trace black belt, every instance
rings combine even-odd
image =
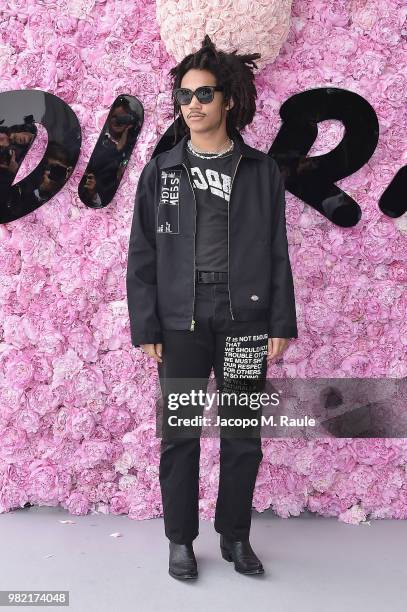
[[[212,271],[214,272],[196,270],[196,274],[195,278],[197,283],[228,283],[228,273],[224,272]]]

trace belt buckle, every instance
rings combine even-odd
[[[221,274],[219,271],[211,271],[197,270],[197,281],[200,282],[219,282]],[[202,280],[205,274],[205,277],[206,281]]]

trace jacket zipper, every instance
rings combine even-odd
[[[191,188],[193,194],[195,210],[194,225],[194,265],[193,267],[194,271],[193,282],[194,294],[193,299],[192,318],[190,327],[190,331],[194,331],[195,323],[194,317],[195,301],[195,285],[196,277],[195,264],[195,260],[196,252],[195,254],[196,247],[195,243],[196,233],[196,209],[197,211],[195,193],[192,184],[187,167],[183,162],[182,164],[186,171]]]
[[[234,173],[232,178],[228,204],[228,285],[229,303],[230,311],[232,320],[234,320],[231,303],[230,288],[229,279],[230,281],[230,276],[229,255],[229,218],[230,212],[229,214],[229,209],[231,198],[233,183],[238,166],[242,157],[242,155],[241,154],[237,162]]]

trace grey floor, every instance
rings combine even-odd
[[[377,520],[368,525],[353,526],[309,513],[283,520],[270,511],[261,513],[253,512],[251,544],[263,563],[266,573],[261,576],[242,576],[234,571],[233,565],[220,558],[218,537],[211,521],[201,521],[199,535],[194,544],[200,576],[196,582],[181,582],[168,576],[168,540],[163,536],[163,519],[135,521],[123,516],[96,514],[74,517],[61,508],[31,507],[0,515],[0,590],[70,590],[70,609],[76,612],[179,611],[216,611],[228,608],[235,612],[248,610],[282,612],[343,612],[347,610],[358,610],[403,612],[407,609],[405,546],[407,539],[407,521]],[[61,524],[59,520],[74,520],[75,524]],[[123,537],[110,537],[111,533],[121,533]]]

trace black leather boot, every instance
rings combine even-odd
[[[187,544],[179,544],[169,541],[169,573],[172,577],[183,580],[184,579],[190,579],[198,577],[197,564],[193,549],[192,542]]]
[[[261,562],[256,555],[251,547],[249,540],[239,541],[234,541],[228,540],[222,533],[220,536],[220,545],[222,557],[228,561],[233,561],[235,570],[240,573],[247,574],[261,574],[265,572]]]

